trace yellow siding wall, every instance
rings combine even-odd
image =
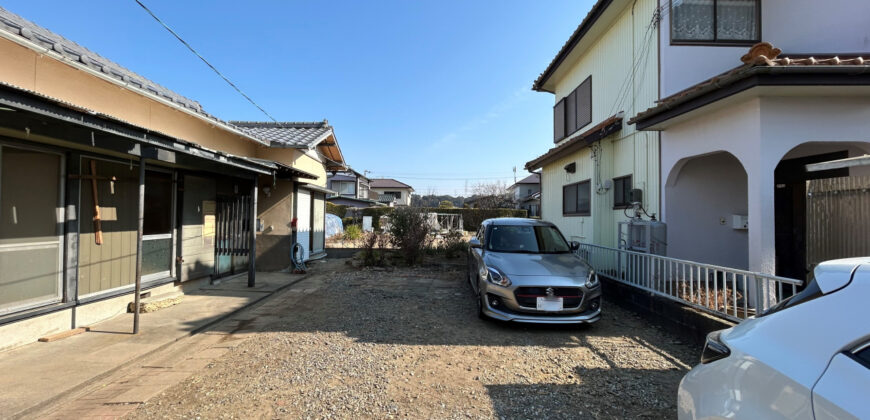
[[[599,170],[596,176],[591,149],[586,148],[562,157],[542,167],[542,217],[557,224],[568,239],[608,246],[616,246],[617,221],[626,219],[622,209],[613,210],[613,189],[596,191],[602,180],[632,174],[633,188],[643,189],[643,204],[648,213],[659,213],[659,136],[657,132],[636,132],[635,127],[624,122],[621,130],[598,143],[600,147]],[[556,103],[566,96],[590,75],[592,76],[592,122],[579,132],[586,130],[613,115],[622,112],[625,121],[635,114],[652,106],[658,97],[658,61],[656,28],[650,26],[656,5],[656,0],[639,0],[622,11],[607,32],[603,33],[582,56],[564,65],[570,68],[561,79],[556,82]],[[588,179],[592,181],[592,217],[562,217],[562,186]],[[573,162],[577,164],[576,173],[565,173],[564,166]]]
[[[317,176],[316,180],[303,179],[302,182],[327,187],[326,172],[324,164],[316,158],[310,155],[316,152],[311,151],[307,153],[303,150],[286,148],[263,148],[258,151],[256,158],[269,159],[286,164],[298,169]]]

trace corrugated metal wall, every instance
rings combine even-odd
[[[111,183],[106,180],[97,181],[98,202],[100,207],[103,242],[100,246],[96,244],[94,223],[90,222],[94,216],[94,209],[92,195],[92,183],[88,180],[81,180],[80,209],[79,267],[79,295],[83,296],[132,284],[135,280],[138,218],[138,166],[95,160],[96,164],[97,176],[106,178],[115,177],[115,181]],[[83,175],[90,175],[90,159],[82,159]]]
[[[870,191],[870,176],[845,177],[811,180],[807,182],[807,261],[808,269],[826,260],[870,255]]]
[[[649,213],[660,213],[659,138],[658,132],[636,132],[634,125],[624,124],[621,131],[600,142],[598,176],[595,175],[592,151],[588,148],[573,153],[544,166],[542,172],[542,218],[556,223],[569,239],[609,246],[616,246],[616,222],[625,218],[623,210],[613,208],[613,189],[595,194],[595,185],[601,181],[631,174],[634,188],[642,188],[644,195],[644,206]],[[556,85],[555,103],[567,95],[591,74],[592,80],[593,116],[591,126],[621,111],[626,121],[635,114],[652,106],[658,98],[658,59],[657,28],[651,25],[657,2],[653,0],[639,0],[635,5],[626,7],[614,23]],[[562,186],[587,179],[592,180],[592,217],[562,217]],[[573,162],[578,165],[574,174],[565,173],[564,166]]]

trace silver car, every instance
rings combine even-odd
[[[516,322],[558,324],[591,323],[600,319],[601,289],[597,276],[585,261],[573,253],[580,245],[575,242],[567,242],[556,226],[551,223],[539,220],[515,218],[498,218],[485,220],[469,243],[468,266],[468,280],[476,297],[479,317]]]

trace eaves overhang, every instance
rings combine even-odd
[[[532,171],[541,168],[546,164],[567,154],[572,153],[621,130],[623,119],[620,113],[610,117],[593,127],[569,139],[564,141],[559,145],[550,149],[548,152],[530,161],[525,164],[525,170]]]
[[[636,124],[637,130],[649,130],[653,131],[665,129],[670,121],[691,112],[699,111],[710,105],[758,87],[814,86],[827,87],[844,86],[870,86],[870,65],[812,65],[790,66],[754,66],[748,65],[739,67],[727,73],[699,84],[659,101],[659,104],[632,117],[627,123]]]
[[[542,92],[554,93],[554,89],[548,88],[545,86],[558,69],[569,57],[574,50],[587,35],[604,14],[606,10],[610,7],[614,0],[598,0],[592,7],[587,15],[569,38],[546,68],[533,83],[532,90]]]
[[[269,165],[243,157],[203,147],[196,143],[173,137],[163,133],[147,129],[113,117],[26,89],[0,82],[0,107],[8,109],[4,113],[4,127],[23,130],[28,135],[42,135],[91,147],[102,148],[130,155],[151,158],[143,153],[146,148],[157,151],[161,160],[174,161],[176,153],[234,167],[249,172],[260,174],[273,174],[273,168]],[[45,123],[34,126],[17,127],[16,118],[5,119],[7,112],[10,117],[16,114],[38,116]],[[56,127],[69,127],[60,131],[46,122],[57,122]],[[133,146],[128,147],[122,144],[122,140]]]

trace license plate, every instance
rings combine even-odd
[[[559,311],[563,310],[563,297],[537,297],[537,310],[544,311]]]

